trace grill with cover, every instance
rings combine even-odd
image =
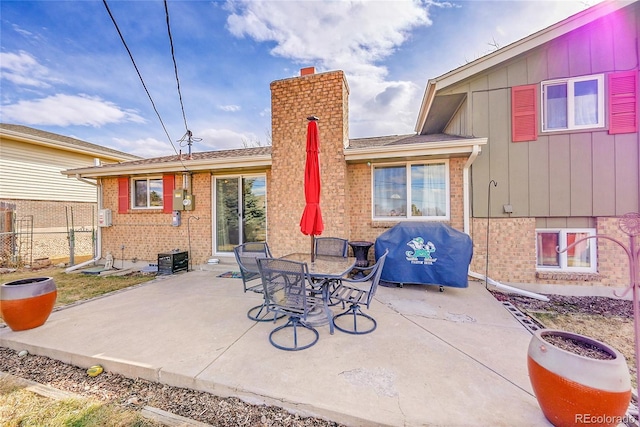
[[[473,252],[472,240],[468,235],[453,228],[443,223],[425,222],[403,222],[386,231],[377,238],[375,244],[375,255],[377,260],[388,248],[389,252],[382,272],[381,281],[400,284],[430,284],[461,288],[468,287],[468,271]]]

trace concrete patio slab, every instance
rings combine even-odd
[[[218,265],[197,267],[195,271],[160,277],[146,284],[54,312],[45,324],[32,330],[14,332],[7,328],[0,328],[0,346],[47,356],[82,367],[101,364],[106,370],[176,386],[188,387],[224,396],[235,396],[251,403],[277,405],[304,415],[316,416],[355,426],[550,426],[539,408],[528,381],[526,355],[530,334],[479,282],[473,282],[465,289],[445,288],[443,293],[435,286],[380,287],[369,311],[378,321],[378,327],[372,334],[353,336],[337,331],[331,336],[328,326],[319,327],[320,339],[315,346],[297,353],[277,350],[268,342],[268,334],[275,326],[273,322],[253,322],[246,317],[247,310],[261,302],[261,295],[243,292],[241,279],[216,277],[222,272],[237,269],[233,261],[221,261]]]

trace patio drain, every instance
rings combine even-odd
[[[533,333],[540,329],[546,329],[543,325],[536,321],[532,318],[521,311],[515,306],[511,302],[505,301],[501,301],[502,305],[526,328],[532,333]]]

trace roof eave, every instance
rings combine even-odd
[[[420,135],[424,127],[435,96],[436,91],[437,87],[437,83],[435,79],[432,79],[428,81],[419,112],[417,122],[415,127],[415,131]]]
[[[481,146],[487,144],[487,138],[471,138],[455,141],[441,141],[400,145],[393,145],[352,149],[344,149],[345,160],[348,162],[378,159],[383,159],[388,160],[398,158],[429,156],[453,155],[471,153],[475,146]]]
[[[96,178],[113,176],[132,175],[142,175],[177,172],[189,172],[208,171],[222,169],[245,168],[267,168],[271,166],[271,155],[254,155],[249,158],[245,157],[231,157],[216,159],[187,160],[166,162],[150,164],[130,164],[111,165],[103,167],[93,167],[81,169],[74,169],[63,171],[61,173],[70,176],[78,176],[86,178]]]
[[[442,89],[458,83],[488,69],[526,52],[604,16],[629,5],[639,0],[613,0],[603,2],[579,13],[495,51],[480,58],[437,77],[429,80],[418,116],[415,131],[420,134],[424,127],[436,93]]]
[[[115,161],[119,162],[122,161],[139,160],[141,157],[124,153],[121,155],[116,155],[112,152],[89,148],[90,147],[79,147],[63,141],[53,140],[50,139],[32,135],[28,135],[10,130],[4,129],[0,129],[0,135],[5,138],[20,142],[28,143],[45,147],[58,149],[62,149],[66,151],[98,157],[103,160]]]
[[[504,47],[440,76],[435,79],[438,90],[459,82],[492,67],[533,49],[598,19],[634,3],[639,0],[615,0],[613,1],[606,1],[589,8]]]

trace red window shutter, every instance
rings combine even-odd
[[[173,193],[175,182],[175,175],[163,175],[163,213],[171,213],[173,210]]]
[[[129,211],[130,196],[129,189],[130,191],[129,183],[129,179],[126,177],[118,178],[118,213],[123,214]]]
[[[511,124],[512,128],[512,142],[519,142],[536,140],[538,132],[537,109],[537,85],[527,85],[525,86],[512,87],[511,92],[511,96],[512,120]]]
[[[637,132],[638,125],[637,96],[637,89],[638,75],[636,71],[613,73],[608,75],[608,85],[609,91],[608,104],[609,126],[609,134],[616,134]]]

